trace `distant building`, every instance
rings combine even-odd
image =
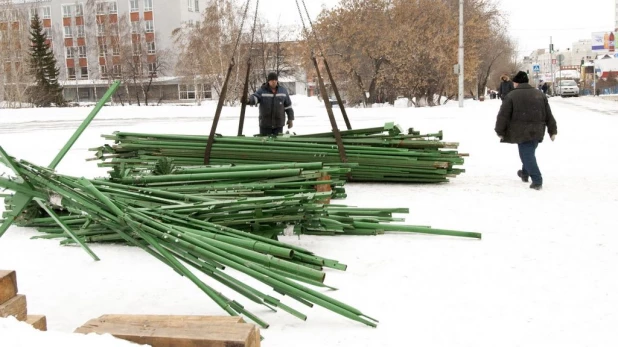
[[[60,67],[60,81],[64,87],[66,100],[93,101],[103,94],[112,79],[119,78],[122,74],[126,80],[129,73],[146,80],[152,79],[154,99],[193,99],[197,94],[189,92],[197,87],[183,85],[173,75],[176,62],[176,54],[165,55],[165,71],[161,67],[161,52],[173,51],[172,32],[186,23],[201,21],[200,11],[205,5],[207,0],[13,0],[14,7],[21,12],[27,11],[25,18],[31,18],[37,11],[46,29]],[[18,20],[0,8],[0,29],[9,24],[18,25],[26,31],[29,25],[25,20]],[[128,47],[132,52],[124,52],[122,47]],[[202,93],[210,95],[210,91]]]

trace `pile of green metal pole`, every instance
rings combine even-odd
[[[346,197],[344,186],[346,182],[344,178],[351,169],[338,167],[325,168],[322,163],[286,163],[243,165],[197,166],[189,167],[178,167],[174,165],[173,161],[163,156],[152,166],[133,166],[129,168],[117,166],[110,173],[110,182],[125,184],[175,193],[188,193],[201,196],[227,198],[249,196],[266,196],[305,193],[315,192],[317,188],[326,186],[332,193],[330,198],[337,199]]]
[[[5,198],[6,210],[2,218],[15,218],[14,223],[23,226],[34,227],[45,233],[41,238],[60,238],[64,244],[79,244],[94,260],[99,259],[86,244],[90,242],[121,242],[141,248],[193,282],[227,312],[232,315],[242,314],[263,327],[269,325],[237,302],[217,292],[194,275],[187,265],[211,277],[252,301],[273,309],[278,308],[304,320],[306,316],[277,299],[249,286],[222,271],[227,267],[237,270],[273,288],[276,292],[309,306],[316,304],[349,318],[374,327],[376,321],[358,310],[306,286],[329,287],[323,283],[325,278],[324,267],[345,270],[346,266],[338,261],[317,256],[307,250],[272,239],[291,224],[300,232],[325,235],[346,234],[377,234],[386,231],[397,231],[479,238],[480,234],[423,227],[389,224],[400,219],[391,217],[393,213],[407,212],[407,209],[365,209],[326,205],[319,202],[332,193],[308,193],[255,197],[225,198],[175,192],[137,185],[159,176],[125,177],[126,182],[112,182],[103,179],[91,180],[58,174],[54,170],[11,158],[0,149],[0,161],[15,172],[15,177],[0,177],[0,187],[13,191],[16,195]],[[16,216],[13,211],[26,205],[25,211]],[[162,181],[174,181],[170,176]]]
[[[458,143],[441,142],[442,133],[422,135],[411,128],[407,134],[403,134],[400,128],[392,123],[388,123],[383,127],[354,130],[341,131],[347,162],[342,164],[335,140],[332,133],[315,134],[298,136],[294,135],[287,135],[275,137],[231,137],[219,136],[215,138],[210,158],[210,164],[218,165],[233,164],[268,164],[293,162],[304,163],[319,161],[329,166],[349,167],[353,170],[345,177],[352,181],[366,181],[428,183],[448,182],[448,177],[453,177],[465,171],[455,166],[464,164],[463,154],[457,152]],[[95,159],[103,161],[99,166],[117,168],[117,170],[139,170],[143,168],[153,168],[161,157],[170,158],[177,166],[191,166],[202,165],[204,158],[204,150],[208,138],[204,136],[129,133],[125,132],[115,132],[111,135],[103,135],[106,140],[115,141],[113,145],[105,145],[91,150],[96,152]],[[354,163],[353,167],[346,163]]]

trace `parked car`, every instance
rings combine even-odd
[[[569,96],[579,96],[579,88],[576,81],[572,80],[563,80],[559,82],[558,83],[555,88],[555,95],[564,97]]]

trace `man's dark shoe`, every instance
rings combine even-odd
[[[529,175],[525,174],[524,174],[522,170],[518,170],[517,173],[518,177],[520,177],[523,182],[528,182],[529,180]]]
[[[530,186],[531,189],[540,190],[542,189],[542,184],[540,184],[532,183]]]

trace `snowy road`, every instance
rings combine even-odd
[[[545,182],[543,191],[532,191],[514,175],[519,166],[516,146],[500,144],[493,130],[499,100],[468,101],[462,110],[454,102],[442,107],[416,109],[382,108],[348,110],[354,128],[377,126],[390,121],[425,132],[445,131],[445,141],[460,142],[460,152],[471,153],[465,164],[466,172],[444,185],[347,184],[348,198],[340,203],[365,207],[408,207],[407,223],[484,233],[481,241],[393,233],[375,237],[288,237],[283,239],[349,265],[347,272],[328,271],[326,283],[340,289],[329,294],[381,320],[377,329],[367,328],[319,308],[295,307],[310,316],[306,323],[280,312],[276,314],[257,308],[224,289],[272,325],[264,332],[263,346],[477,346],[617,346],[618,317],[618,223],[615,217],[618,206],[617,149],[618,103],[587,97],[563,99],[549,99],[560,130],[555,143],[548,139],[539,146],[538,158]],[[36,231],[12,227],[0,241],[0,268],[17,270],[21,293],[27,294],[30,312],[48,315],[49,329],[70,332],[87,320],[106,313],[223,314],[219,308],[190,283],[136,248],[94,245],[93,249],[103,260],[95,264],[81,249],[61,247],[54,241],[28,240]],[[86,149],[104,144],[99,135],[117,130],[140,132],[206,134],[215,104],[198,107],[106,107],[58,168],[61,173],[90,176],[104,174],[93,162],[83,162],[90,155]],[[48,164],[89,110],[87,108],[48,110],[0,110],[0,144],[12,155],[41,164]],[[294,99],[297,116],[294,130],[300,133],[322,132],[329,128],[324,108],[310,99]],[[225,108],[219,133],[234,135],[239,108]],[[246,130],[256,132],[256,108],[249,109]]]

